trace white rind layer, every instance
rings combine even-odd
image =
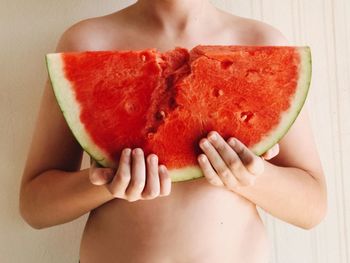
[[[306,99],[310,84],[312,67],[311,62],[311,52],[309,47],[298,47],[295,49],[299,52],[300,58],[299,77],[296,91],[295,96],[291,98],[290,105],[292,105],[287,112],[282,113],[281,119],[282,119],[278,126],[268,134],[257,144],[251,147],[251,150],[257,155],[261,155],[271,148],[285,135],[296,119],[304,104]]]
[[[83,149],[94,159],[101,165],[105,167],[114,167],[114,162],[108,158],[108,154],[94,143],[90,136],[86,131],[80,120],[81,109],[76,101],[74,90],[71,84],[67,79],[65,75],[64,66],[61,53],[52,53],[46,55],[46,62],[53,89],[58,103],[61,109],[65,119],[71,131]],[[199,166],[188,166],[190,167],[169,170],[169,174],[173,182],[179,181],[183,181],[198,178],[203,176]]]
[[[66,78],[61,53],[53,53],[45,55],[50,78],[55,95],[65,118],[73,134],[84,150],[101,165],[107,167],[113,167],[114,162],[108,158],[108,155],[105,151],[94,144],[90,136],[86,131],[80,120],[80,110],[79,105],[76,101],[75,97],[74,90],[70,83]],[[306,99],[311,79],[311,53],[309,47],[297,47],[301,61],[299,71],[299,77],[296,95],[291,100],[292,107],[282,115],[282,120],[277,127],[260,142],[252,147],[251,149],[255,154],[260,155],[268,150],[282,138],[294,122],[302,108]],[[169,170],[170,176],[173,182],[184,181],[198,178],[203,176],[202,171],[198,165],[182,168]]]
[[[76,96],[70,82],[67,79],[65,75],[64,66],[61,53],[52,53],[46,55],[46,59],[48,70],[52,85],[56,98],[65,118],[67,123],[75,137],[83,149],[94,159],[100,164],[106,167],[113,167],[113,161],[108,158],[108,154],[97,146],[93,141],[80,120],[81,109],[79,107],[79,103],[76,102]]]
[[[282,119],[278,126],[262,139],[258,144],[254,145],[251,149],[256,155],[261,155],[271,148],[285,135],[296,119],[302,108],[305,102],[308,93],[311,80],[312,69],[311,58],[311,52],[309,47],[298,47],[295,49],[299,52],[300,58],[299,76],[297,87],[297,91],[295,95],[291,100],[292,107],[287,111],[282,114]],[[202,172],[199,166],[189,166],[191,167],[169,171],[173,172],[172,177],[173,181],[183,181],[198,178],[203,176]]]

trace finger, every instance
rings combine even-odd
[[[233,189],[237,184],[237,180],[235,180],[235,177],[222,159],[219,154],[211,143],[205,138],[200,141],[200,146],[218,175],[222,181],[228,188]]]
[[[273,158],[278,155],[279,151],[279,145],[278,143],[276,144],[266,152],[262,155],[263,158],[267,160],[269,160]]]
[[[113,179],[114,175],[114,173],[112,169],[107,168],[101,169],[103,168],[99,168],[90,173],[90,182],[95,185],[102,185],[107,184]]]
[[[280,147],[278,143],[274,145],[273,150],[273,157],[272,158],[278,155],[280,151]]]
[[[201,169],[202,169],[204,175],[210,184],[217,186],[222,186],[224,185],[220,178],[215,171],[207,158],[205,154],[200,154],[198,157],[198,161]]]
[[[167,196],[170,194],[171,190],[171,179],[168,171],[165,165],[159,165],[158,168],[159,174],[160,188],[160,192],[159,196]]]
[[[208,138],[212,144],[218,152],[228,168],[237,176],[240,174],[246,173],[247,172],[238,153],[224,140],[220,134],[214,131],[213,131],[208,134]]]
[[[95,185],[102,185],[106,184],[110,181],[111,181],[114,175],[114,170],[110,168],[97,168],[96,162],[94,159],[91,163],[91,165],[89,173],[89,178],[91,183]]]
[[[255,158],[257,156],[249,149],[239,140],[236,138],[232,137],[227,140],[228,145],[235,151],[241,160],[244,165],[251,163]]]
[[[258,156],[257,156],[240,141],[236,138],[232,137],[228,139],[228,143],[235,151],[238,155],[242,161],[242,162],[246,168],[250,173],[254,175],[258,175],[262,173],[264,170],[264,164],[263,159]],[[250,176],[248,180],[249,181],[251,180],[255,180],[255,178]],[[254,182],[250,182],[251,185]]]
[[[144,190],[142,194],[143,199],[152,199],[160,195],[160,185],[158,171],[158,159],[157,155],[153,154],[149,154],[147,158],[147,162],[146,185]]]
[[[266,160],[270,160],[272,157],[271,158],[271,153],[269,149],[268,151],[264,153],[261,157]]]
[[[131,149],[129,148],[125,148],[122,152],[119,163],[118,169],[114,178],[110,184],[108,186],[109,189],[112,194],[116,197],[120,198],[124,198],[125,194],[125,192],[129,184],[131,177],[130,167],[131,163]]]
[[[253,180],[252,176],[247,169],[244,164],[242,158],[248,159],[250,157],[244,155],[243,150],[238,148],[239,152],[236,152],[218,133],[213,131],[208,134],[208,137],[223,159],[225,161],[226,165],[238,180],[240,184],[244,185],[248,185],[252,184]],[[241,153],[242,157],[239,155]]]
[[[268,160],[272,158],[271,155],[272,157],[272,149],[270,149],[264,153],[261,157],[267,160]]]
[[[131,176],[131,180],[126,191],[127,200],[130,201],[135,201],[139,199],[140,199],[142,191],[143,191],[145,184],[145,162],[143,150],[141,148],[137,148],[132,151],[132,161]]]

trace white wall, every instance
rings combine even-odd
[[[309,99],[309,109],[317,143],[327,177],[329,193],[329,212],[324,222],[311,231],[305,231],[274,219],[267,215],[263,215],[270,234],[272,257],[271,262],[286,263],[350,263],[350,90],[349,83],[350,69],[349,64],[350,46],[350,0],[215,0],[211,2],[219,7],[233,13],[266,21],[281,30],[294,45],[310,45],[313,53],[313,78]],[[29,145],[40,100],[47,74],[44,61],[44,54],[52,52],[61,33],[71,24],[84,18],[109,13],[128,5],[134,1],[121,1],[67,0],[55,1],[33,0],[0,0],[0,158],[1,162],[0,205],[0,263],[41,262],[77,262],[80,237],[87,216],[67,224],[43,230],[33,230],[24,223],[18,214],[18,194],[20,178]]]

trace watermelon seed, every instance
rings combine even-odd
[[[247,122],[249,122],[252,117],[253,117],[253,115],[255,114],[250,111],[244,111],[246,112],[241,112],[241,116],[240,116],[242,121]]]
[[[166,79],[166,90],[169,90],[173,87],[174,83],[174,75],[169,75]]]
[[[144,52],[140,54],[140,57],[143,62],[144,62],[150,57],[148,53],[146,52]]]
[[[225,60],[221,62],[221,65],[222,69],[226,69],[230,67],[233,63],[234,62],[227,60]]]
[[[159,111],[157,112],[155,117],[156,117],[157,120],[161,120],[165,118],[166,115],[164,111],[160,110],[162,111]]]
[[[176,101],[174,97],[171,97],[169,100],[169,105],[170,109],[174,109],[178,106]]]
[[[222,89],[214,89],[213,94],[215,97],[218,97],[223,95],[224,93]]]

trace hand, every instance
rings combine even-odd
[[[144,154],[141,148],[137,148],[132,151],[128,148],[125,148],[122,152],[120,159],[118,168],[116,171],[110,168],[100,168],[95,160],[92,163],[89,176],[91,182],[96,185],[102,185],[107,184],[107,188],[114,197],[124,199],[132,202],[138,200],[148,200],[153,199],[159,196],[166,196],[170,194],[171,188],[171,180],[166,167],[163,165],[158,165],[158,159],[157,155],[153,154],[148,155],[146,165],[145,162]]]
[[[204,153],[198,156],[198,161],[204,175],[210,183],[216,186],[224,186],[230,190],[234,191],[239,186],[246,186],[253,185],[257,176],[261,175],[264,171],[265,166],[264,159],[270,159],[276,156],[279,152],[279,145],[277,144],[260,157],[254,154],[252,151],[236,138],[231,137],[226,141],[220,136],[218,132],[213,131],[208,134],[208,138],[203,138],[199,143],[200,146]]]

